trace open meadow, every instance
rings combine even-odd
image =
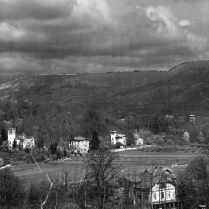
[[[148,168],[156,166],[165,166],[172,167],[173,170],[178,173],[186,168],[187,164],[197,157],[203,155],[199,153],[170,152],[172,153],[156,152],[145,152],[137,150],[128,150],[122,151],[117,153],[119,157],[113,162],[116,164],[121,166],[121,170],[127,173],[130,172],[139,172]],[[35,164],[15,165],[10,168],[15,172],[15,175],[19,177],[28,185],[32,182],[35,182],[47,179],[47,175],[49,175],[50,179],[60,178],[64,178],[63,174],[67,172],[71,178],[70,181],[78,181],[82,180],[85,170],[85,159],[78,157],[77,158],[65,160],[65,161],[54,162]]]

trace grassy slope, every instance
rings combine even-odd
[[[68,103],[73,106],[74,105],[80,105],[84,104],[87,105],[93,102],[97,103],[106,101],[107,99],[120,92],[123,92],[136,86],[142,86],[165,78],[167,73],[166,72],[148,71],[146,72],[115,73],[93,74],[71,75],[54,75],[36,76],[28,77],[11,82],[9,87],[1,90],[0,93],[0,97],[7,95],[15,99],[19,98],[26,99],[33,101],[38,101],[42,103],[52,101],[59,101],[63,103]],[[110,109],[112,108],[110,104]]]
[[[0,97],[7,95],[17,98],[29,99],[29,100],[42,102],[59,101],[62,103],[69,103],[74,109],[74,106],[87,106],[93,102],[97,104],[102,111],[106,111],[112,113],[116,113],[120,112],[120,117],[137,114],[155,114],[169,109],[174,112],[184,113],[207,114],[209,107],[209,61],[200,61],[198,62],[186,63],[179,65],[168,72],[159,72],[155,71],[123,73],[86,74],[76,75],[57,75],[35,76],[29,77],[12,82],[11,87],[0,91]]]
[[[169,109],[175,112],[184,113],[188,113],[207,114],[209,107],[209,61],[205,61],[201,62],[187,63],[178,66],[170,71],[167,76],[167,79],[161,80],[156,82],[126,90],[125,92],[121,92],[115,96],[112,100],[106,102],[117,101],[122,106],[121,111],[130,112],[130,111],[135,112],[141,113],[155,114],[164,110]]]

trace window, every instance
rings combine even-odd
[[[141,199],[141,194],[138,190],[136,193],[136,197],[137,199]]]
[[[168,198],[171,198],[171,195],[169,190],[168,194]]]
[[[161,199],[164,199],[164,192],[161,192]]]
[[[11,131],[10,129],[9,134],[12,134],[12,130]]]
[[[158,199],[157,198],[156,193],[154,193],[154,200]]]

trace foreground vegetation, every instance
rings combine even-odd
[[[123,177],[125,170],[121,165],[114,164],[113,162],[117,157],[116,153],[111,152],[106,149],[100,149],[97,151],[91,151],[85,164],[78,169],[78,166],[67,166],[63,169],[57,170],[56,175],[49,175],[48,172],[43,173],[46,178],[37,179],[37,181],[31,181],[26,185],[24,181],[15,176],[11,170],[7,168],[0,170],[0,204],[1,208],[16,209],[34,209],[39,208],[68,209],[75,208],[79,209],[108,208],[116,208],[120,207],[133,209],[135,207],[131,198],[130,199],[118,198],[118,196],[114,196],[114,191],[118,188],[117,181],[118,177]],[[178,196],[182,202],[184,209],[194,209],[201,204],[208,206],[209,183],[208,158],[195,158],[185,170],[177,175],[177,188]],[[137,168],[133,168],[137,173]],[[130,168],[127,169],[130,173]]]

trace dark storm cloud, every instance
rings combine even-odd
[[[209,17],[206,15],[209,8],[209,2],[205,1],[192,1],[180,0],[176,1],[172,0],[146,0],[113,0],[111,1],[103,0],[0,0],[0,72],[17,74],[50,73],[101,72],[119,70],[130,70],[139,69],[146,70],[161,69],[166,70],[182,62],[208,58],[209,52],[208,42],[209,24]]]
[[[0,10],[0,19],[4,21],[5,20],[13,20],[34,19],[38,19],[42,20],[49,19],[63,18],[68,16],[72,9],[72,3],[69,1],[64,4],[60,3],[54,4],[47,1],[45,1],[49,3],[44,4],[44,1],[28,0],[10,0],[6,1],[0,1],[1,5]]]

